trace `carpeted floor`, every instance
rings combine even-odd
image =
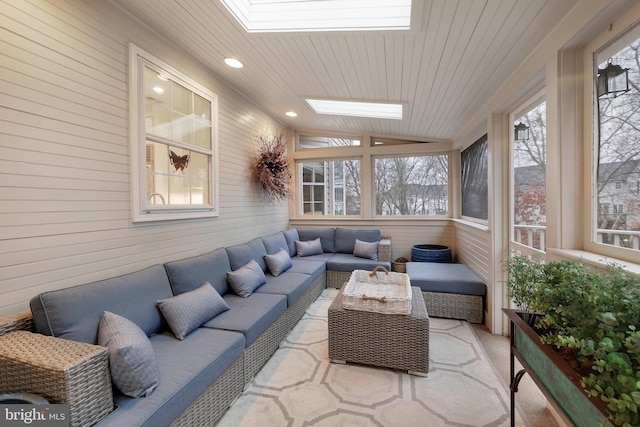
[[[413,376],[400,371],[353,364],[331,364],[328,359],[327,326],[327,309],[338,290],[325,290],[322,295],[310,308],[285,341],[223,418],[219,426],[428,426],[509,426],[509,394],[504,382],[496,371],[469,324],[462,321],[430,318],[430,371],[428,377]],[[530,425],[518,411],[516,425],[522,426]]]

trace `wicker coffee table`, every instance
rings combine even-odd
[[[412,287],[412,309],[409,315],[380,313],[354,310],[347,310],[342,307],[343,286],[328,310],[328,329],[329,357],[332,363],[342,363],[351,362],[404,370],[414,375],[427,376],[429,368],[429,318],[420,288]]]

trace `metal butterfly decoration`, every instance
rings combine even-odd
[[[170,159],[171,163],[175,168],[176,173],[179,170],[183,172],[184,172],[184,169],[188,166],[189,160],[189,155],[180,156],[175,153],[172,151],[170,151]]]

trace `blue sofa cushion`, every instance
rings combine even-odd
[[[366,242],[356,239],[354,248],[353,253],[356,257],[374,260],[378,260],[378,250],[379,242]]]
[[[323,254],[323,251],[321,243],[320,238],[315,238],[317,239],[306,241],[296,241],[295,243],[297,256],[304,257]]]
[[[288,247],[290,256],[292,256],[296,255],[295,241],[300,239],[297,229],[293,228],[291,229],[285,230],[283,233],[285,237]]]
[[[377,242],[381,240],[381,231],[378,229],[365,229],[361,230],[353,229],[337,228],[335,231],[335,253],[341,253],[350,254],[354,253],[354,248],[356,239],[366,242]]]
[[[235,270],[247,264],[252,259],[256,261],[264,273],[267,269],[264,257],[267,253],[261,238],[256,238],[245,244],[228,247],[226,249],[232,270]]]
[[[291,255],[289,251],[289,247],[287,241],[283,232],[280,232],[267,236],[261,238],[266,250],[267,254],[269,255],[277,253],[280,249],[284,249]]]
[[[164,265],[174,294],[177,295],[196,289],[206,282],[210,283],[221,296],[230,291],[226,278],[226,272],[231,270],[228,256],[225,248],[221,248],[214,251],[201,255],[175,261],[169,262]]]
[[[468,295],[475,295],[482,296],[486,295],[486,286],[482,280],[471,270],[466,265],[453,263],[449,264],[442,263],[420,262],[408,262],[406,268],[412,286],[420,287],[423,291],[449,293]]]
[[[136,272],[91,283],[43,293],[33,298],[30,303],[37,332],[44,334],[92,344],[97,343],[98,325],[103,312],[109,311],[129,319],[143,330],[147,336],[166,330],[166,324],[156,305],[157,300],[173,296],[167,275],[162,265],[155,265]]]
[[[287,272],[294,273],[298,273],[307,274],[311,276],[312,281],[314,281],[321,275],[326,271],[326,261],[313,260],[309,260],[307,256],[307,258],[291,258],[292,266]]]
[[[299,228],[298,231],[299,236],[299,240],[304,241],[314,240],[319,237],[321,241],[322,247],[323,252],[328,253],[335,253],[335,228]]]
[[[251,259],[247,264],[233,271],[227,272],[227,279],[234,292],[238,295],[245,298],[249,296],[260,286],[266,282],[266,278],[264,272],[255,260]]]
[[[371,271],[377,266],[382,266],[389,270],[390,270],[390,262],[360,258],[349,254],[334,254],[327,262],[327,270],[342,272],[350,272],[357,269]]]
[[[158,383],[159,375],[159,368],[155,352],[147,336],[137,325],[125,318],[107,311],[103,313],[99,322],[98,345],[106,347],[109,355],[109,368],[114,385],[125,395],[133,397],[143,397],[151,395]]]
[[[266,283],[255,291],[258,293],[285,295],[287,298],[287,304],[290,308],[311,285],[313,281],[310,275],[286,272],[276,277],[268,274]]]
[[[202,286],[192,291],[183,293],[174,297],[158,301],[158,305],[171,330],[179,340],[183,340],[186,336],[205,322],[230,308],[224,300],[209,283],[204,283]]]
[[[233,363],[240,358],[245,347],[244,336],[239,333],[213,329],[199,328],[186,337],[184,341],[180,341],[170,334],[160,334],[149,338],[156,354],[160,370],[160,378],[158,386],[152,395],[143,399],[128,397],[118,393],[114,397],[117,409],[96,425],[102,427],[142,426],[147,427],[167,425],[176,418]]]
[[[254,292],[247,299],[233,294],[228,294],[223,297],[231,309],[217,316],[204,324],[202,327],[222,329],[239,332],[245,336],[246,346],[249,346],[256,339],[283,314],[287,307],[287,298],[283,295],[267,294]]]
[[[291,259],[287,249],[282,248],[277,252],[273,254],[269,255],[265,255],[265,261],[267,265],[269,272],[274,276],[278,276],[292,267]]]

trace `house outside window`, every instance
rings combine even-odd
[[[360,215],[360,161],[355,159],[348,160],[320,161],[299,162],[299,174],[301,178],[301,215]]]
[[[176,219],[210,217],[218,215],[216,167],[217,123],[217,96],[188,77],[156,58],[131,44],[130,51],[131,93],[131,144],[133,167],[133,222]]]
[[[623,258],[635,258],[640,250],[640,211],[634,208],[640,201],[639,190],[640,182],[640,67],[640,26],[636,26],[598,50],[593,56],[594,82],[593,88],[595,125],[594,130],[592,189],[594,195],[593,200],[590,243],[589,248],[594,251]],[[598,70],[606,67],[609,62],[628,70],[629,91],[612,94],[598,94],[596,88]],[[603,205],[613,205],[612,212],[602,210]]]

